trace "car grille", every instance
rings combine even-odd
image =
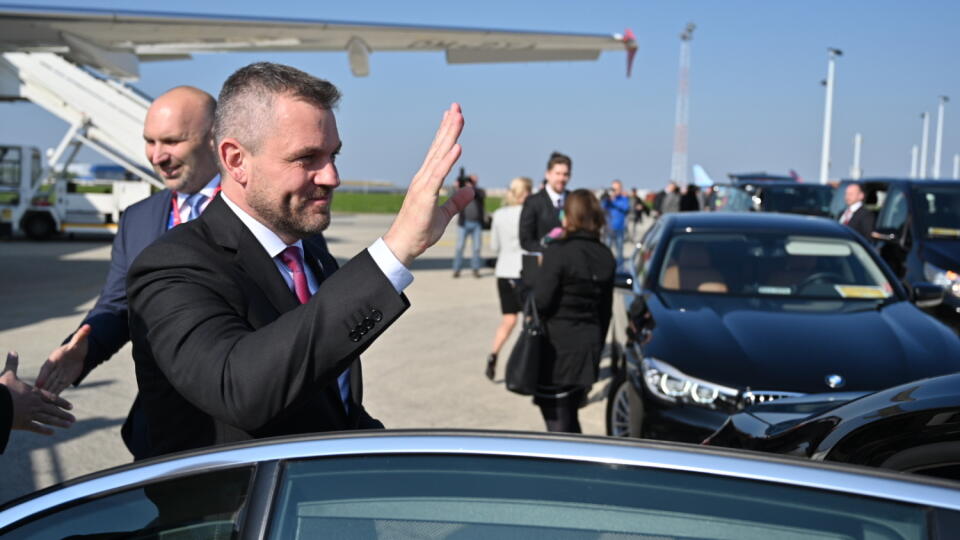
[[[750,406],[765,403],[776,400],[791,397],[796,397],[806,395],[802,393],[778,391],[745,390],[741,396],[741,401],[744,406]]]

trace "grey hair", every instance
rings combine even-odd
[[[289,66],[266,62],[258,62],[239,69],[226,80],[219,95],[213,130],[217,146],[225,139],[232,136],[251,152],[257,153],[261,145],[264,128],[272,123],[274,100],[277,95],[291,95],[329,111],[338,105],[341,94],[334,84]]]

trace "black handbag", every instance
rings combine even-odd
[[[540,359],[545,347],[546,334],[537,311],[533,293],[529,292],[524,305],[523,318],[523,326],[507,362],[505,374],[505,383],[508,390],[523,395],[531,395],[535,393],[539,376]]]

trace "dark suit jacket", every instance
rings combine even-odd
[[[12,397],[6,386],[0,384],[0,454],[4,451],[8,442],[12,428],[13,414],[13,406]]]
[[[316,242],[304,241],[307,261],[324,280],[308,303],[301,305],[262,246],[220,197],[215,198],[199,218],[174,229],[143,251],[131,267],[128,279],[131,336],[141,401],[146,415],[151,456],[222,443],[274,436],[347,429],[383,427],[362,408],[362,384],[359,356],[409,305],[404,295],[399,295],[365,250],[332,276],[337,262]],[[350,414],[345,413],[336,378],[348,367],[352,368]]]
[[[540,252],[544,250],[539,241],[554,228],[560,226],[559,211],[553,204],[545,188],[528,197],[525,201],[521,212],[519,230],[519,238],[521,246],[525,251]]]
[[[171,207],[172,191],[164,190],[129,207],[122,215],[112,249],[110,266],[105,284],[95,305],[80,325],[89,324],[93,327],[88,340],[88,352],[84,362],[84,368],[77,383],[87,376],[95,367],[115,354],[129,339],[126,281],[128,268],[141,251],[166,232]]]
[[[869,241],[871,238],[871,233],[874,231],[875,217],[874,213],[862,206],[855,211],[847,225]]]
[[[609,248],[592,236],[575,233],[566,238],[550,244],[544,253],[542,266],[533,290],[539,314],[546,325],[550,346],[541,358],[540,373],[540,386],[589,386],[597,380],[600,357],[612,312],[613,284],[616,262]]]

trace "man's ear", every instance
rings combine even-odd
[[[230,138],[223,139],[217,148],[218,156],[227,174],[238,183],[244,186],[248,183],[244,168],[249,154],[246,150],[236,139]]]

